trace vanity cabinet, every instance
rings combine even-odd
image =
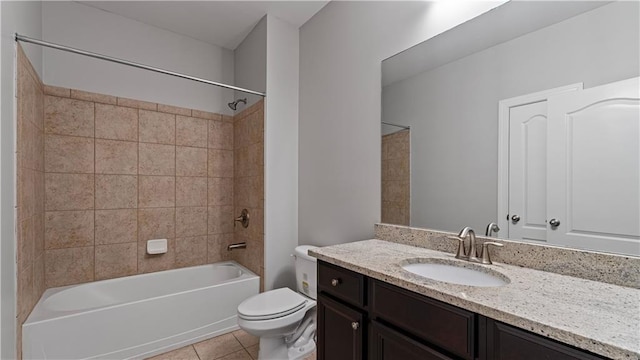
[[[371,318],[411,335],[439,349],[443,352],[449,353],[461,359],[470,360],[475,359],[475,341],[476,315],[471,312],[449,305],[377,280],[371,280],[371,303],[370,310]]]
[[[531,360],[543,359],[564,360],[594,360],[603,358],[583,351],[531,333],[487,318],[487,359],[504,360],[516,359]]]
[[[358,360],[365,359],[363,352],[365,341],[364,342],[366,328],[365,321],[365,313],[355,310],[328,297],[319,294],[318,299],[317,313],[318,325],[317,333],[318,335],[318,359],[353,360]]]
[[[322,261],[318,261],[318,360],[357,360],[361,359],[382,360],[537,360],[595,360],[604,358],[561,343],[436,300]]]
[[[420,342],[413,339],[378,322],[374,319],[371,323],[370,348],[370,359],[375,360],[451,360],[452,358],[444,355]]]
[[[368,324],[365,303],[365,276],[327,263],[318,262],[318,290],[317,319],[318,359],[345,360],[358,360],[367,359],[366,350],[366,343]]]

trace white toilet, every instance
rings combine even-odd
[[[315,246],[304,245],[295,248],[296,291],[286,288],[274,289],[251,297],[242,302],[238,307],[238,324],[243,330],[260,338],[259,360],[294,360],[302,359],[315,350],[316,312],[317,280],[316,259],[308,255],[307,251]]]

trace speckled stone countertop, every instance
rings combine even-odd
[[[432,258],[448,261],[457,261],[463,266],[470,263],[460,260],[456,260],[452,254],[406,245],[373,239],[309,250],[309,254],[319,259],[371,277],[529,331],[614,359],[640,359],[640,290],[621,286],[504,264],[482,265],[472,264],[474,268],[481,266],[500,273],[510,279],[509,284],[499,287],[473,287],[440,282],[419,276],[402,269],[401,264],[415,261],[420,258]]]

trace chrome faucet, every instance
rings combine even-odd
[[[474,262],[478,260],[477,255],[476,246],[476,242],[475,233],[473,229],[469,227],[465,227],[459,232],[458,237],[460,241],[458,252],[456,258],[468,260]],[[465,250],[464,240],[469,236],[469,244],[468,251]],[[462,246],[462,251],[459,250]],[[462,252],[462,254],[459,253]]]
[[[486,229],[485,236],[490,237],[492,236],[492,233],[496,233],[500,231],[500,229],[496,223],[492,222],[488,224]]]
[[[482,243],[480,258],[478,258],[478,253],[476,247],[476,239],[474,230],[469,227],[463,228],[455,239],[459,241],[457,252],[455,258],[485,264],[492,264],[488,248],[489,245],[500,247],[504,245],[496,242],[486,242]],[[465,244],[465,240],[468,235],[470,239],[468,250],[466,252]]]

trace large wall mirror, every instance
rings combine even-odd
[[[640,256],[640,43],[640,2],[602,2],[582,1],[522,2],[512,1],[383,61],[382,68],[382,222],[456,232],[469,225],[482,235],[492,225],[492,236],[584,249]]]

